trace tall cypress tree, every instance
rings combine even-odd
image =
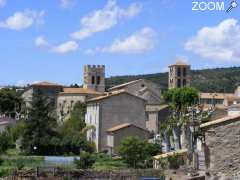
[[[52,102],[49,98],[45,96],[39,91],[33,94],[33,97],[30,109],[29,110],[27,116],[25,120],[25,128],[23,133],[22,144],[21,146],[23,151],[28,154],[44,155],[48,153],[51,146],[51,138],[53,137],[54,133],[54,129],[56,126],[56,119],[53,118],[53,107]]]

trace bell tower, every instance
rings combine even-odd
[[[168,87],[169,89],[178,88],[189,86],[190,86],[190,70],[191,66],[185,63],[180,60],[177,60],[175,64],[169,66],[169,78]]]
[[[84,83],[83,87],[85,88],[94,90],[100,92],[105,92],[105,66],[103,65],[85,65],[84,68]]]

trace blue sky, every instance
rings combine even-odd
[[[191,64],[193,69],[198,69],[218,67],[240,66],[240,6],[228,13],[224,11],[192,11],[193,4],[191,0],[94,0],[88,1],[82,0],[0,0],[0,59],[1,63],[0,78],[0,85],[15,84],[24,84],[44,80],[65,84],[82,83],[83,65],[88,64],[106,64],[106,76],[154,73],[166,71],[168,65],[175,62],[177,57]],[[225,10],[230,1],[206,0],[202,2],[225,2]]]

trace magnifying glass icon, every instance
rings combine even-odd
[[[230,11],[238,6],[238,4],[236,0],[235,0],[231,2],[230,5],[230,6],[227,10],[227,12],[231,12]]]

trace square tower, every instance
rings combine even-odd
[[[84,68],[84,83],[83,87],[85,88],[94,90],[100,92],[105,92],[105,66],[103,65],[85,65]]]
[[[179,60],[176,60],[178,61],[174,64],[169,66],[169,78],[168,87],[169,89],[185,87],[186,86],[190,86],[190,68],[191,66]]]

